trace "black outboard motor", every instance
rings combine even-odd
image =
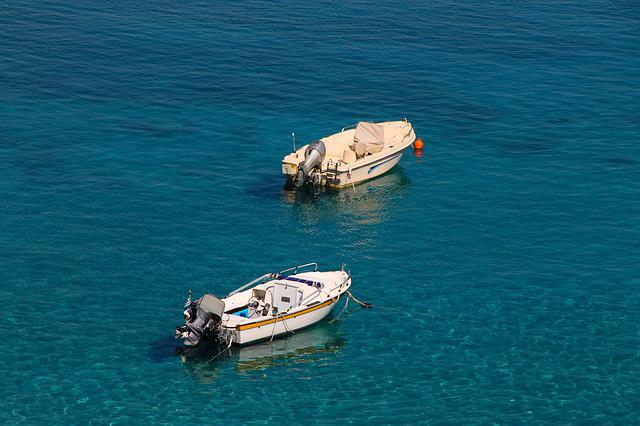
[[[187,322],[182,326],[176,328],[175,337],[183,339],[186,346],[195,346],[204,338],[208,340],[216,340],[218,337],[218,326],[220,325],[222,316],[224,312],[224,302],[211,294],[206,294],[194,303],[191,303],[185,312],[185,318]]]
[[[322,141],[313,141],[307,148],[305,152],[305,160],[299,165],[295,183],[297,187],[300,187],[306,183],[313,181],[313,175],[316,169],[319,169],[326,154],[326,147]]]

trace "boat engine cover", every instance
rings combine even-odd
[[[322,141],[313,141],[307,148],[305,152],[305,159],[303,163],[302,168],[305,174],[308,175],[311,170],[316,167],[320,166],[326,154],[326,147]]]
[[[309,145],[305,151],[305,159],[299,166],[295,181],[297,187],[300,187],[309,181],[312,176],[314,170],[317,168],[319,169],[326,153],[326,147],[322,141],[314,141]]]
[[[198,309],[203,311],[217,316],[221,318],[224,312],[225,305],[223,301],[214,296],[210,294],[206,294],[200,299]]]

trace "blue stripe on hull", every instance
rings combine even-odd
[[[400,154],[398,154],[382,162],[375,165],[370,168],[369,169],[367,173],[370,174],[376,169],[380,166],[397,158]]]

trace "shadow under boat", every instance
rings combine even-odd
[[[260,177],[247,188],[247,194],[259,198],[273,200],[279,198],[288,204],[294,205],[318,203],[323,200],[346,201],[352,200],[355,195],[364,195],[376,197],[391,195],[395,193],[402,193],[412,183],[402,166],[398,165],[383,175],[369,180],[357,183],[355,185],[337,189],[318,186],[312,186],[308,185],[298,188],[285,179],[284,184],[281,176],[264,175]]]
[[[223,365],[231,365],[239,372],[262,370],[272,367],[299,364],[312,364],[340,351],[346,345],[346,338],[342,333],[337,322],[327,322],[307,329],[300,330],[288,336],[245,347],[231,347],[220,355],[216,356],[226,348],[213,344],[201,344],[195,347],[182,347],[176,348],[176,353],[180,356],[184,366],[190,372],[202,383],[211,383],[217,378],[217,370]]]
[[[319,191],[311,187],[293,188],[286,187],[281,190],[282,199],[293,207],[293,212],[305,223],[312,222],[337,215],[350,216],[355,224],[362,224],[381,223],[393,208],[395,201],[407,194],[411,182],[402,167],[396,167],[384,175],[354,186],[340,189],[323,189]]]
[[[335,199],[341,201],[347,201],[353,198],[353,195],[383,192],[387,193],[400,191],[409,186],[411,182],[402,167],[398,166],[381,176],[349,186],[340,189],[306,185],[300,188],[296,187],[287,181],[282,188],[281,192],[281,196],[284,201],[291,204],[302,203],[313,203],[323,199]]]

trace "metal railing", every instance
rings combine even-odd
[[[295,266],[281,271],[277,274],[284,274],[285,272],[294,271],[294,274],[297,274],[299,269],[305,268],[311,266],[313,266],[313,272],[316,272],[318,269],[318,264],[314,262],[311,263]]]
[[[229,297],[261,281],[263,281],[269,278],[273,278],[273,274],[269,273],[261,276],[249,282],[233,291],[225,297]]]
[[[357,123],[355,124],[353,124],[342,128],[341,132],[345,132],[343,131],[348,130],[354,128],[358,127],[357,126]]]
[[[318,264],[314,262],[310,263],[296,266],[283,270],[276,274],[272,273],[268,273],[261,276],[249,282],[229,293],[226,297],[229,297],[251,286],[260,282],[260,281],[265,282],[270,280],[275,279],[279,276],[287,272],[294,271],[294,274],[297,274],[299,269],[310,267],[313,266],[313,272],[316,272],[318,269]]]

